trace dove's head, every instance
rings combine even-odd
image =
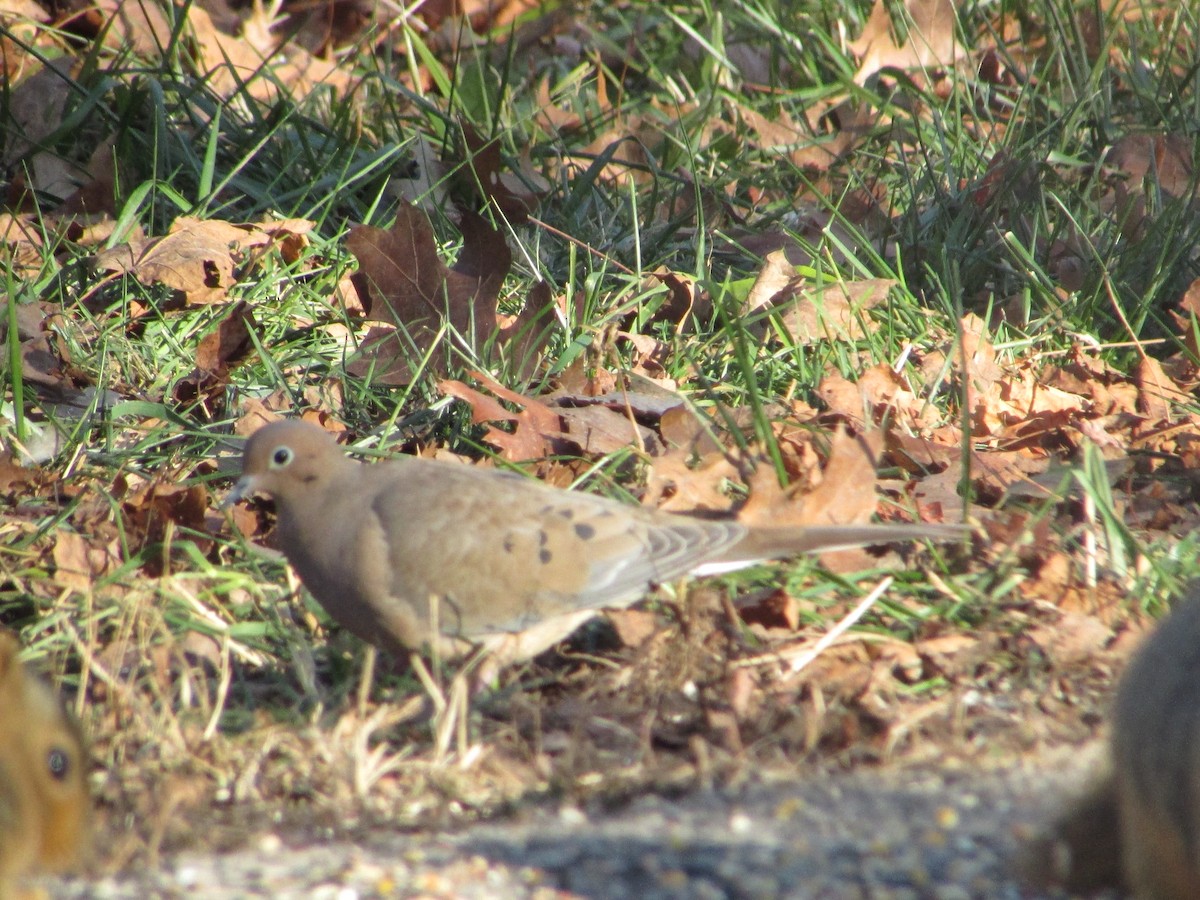
[[[296,421],[283,421],[270,424],[255,432],[248,441],[243,456],[243,473],[223,505],[228,506],[259,492],[284,500],[318,488],[341,467],[351,463],[329,433],[312,424]]]

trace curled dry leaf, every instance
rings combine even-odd
[[[852,382],[837,372],[824,376],[815,392],[832,415],[865,429],[888,420],[894,421],[915,432],[927,432],[941,423],[939,413],[912,389],[905,378],[885,364],[877,364],[861,373],[857,382]]]
[[[273,103],[279,99],[279,85],[283,85],[292,99],[299,100],[320,84],[332,86],[338,96],[346,96],[355,82],[349,70],[333,61],[315,58],[304,48],[292,42],[283,43],[272,31],[273,22],[263,19],[259,4],[242,25],[242,35],[231,35],[217,26],[207,11],[194,4],[186,8],[192,35],[193,67],[211,88],[223,97],[230,97],[243,90],[264,102]]]
[[[608,611],[607,618],[616,632],[618,638],[623,646],[634,648],[640,647],[662,630],[658,616],[651,611],[627,608]]]
[[[651,461],[647,474],[647,487],[642,499],[644,504],[675,512],[696,513],[729,512],[733,506],[733,499],[725,487],[730,483],[740,481],[740,471],[723,451],[705,455],[694,461],[690,452],[682,449],[675,449]]]
[[[565,314],[546,282],[540,280],[531,289],[520,312],[514,315],[507,315],[497,312],[497,333],[494,350],[499,359],[518,380],[529,379],[535,374],[541,363],[543,351],[553,332],[565,318]]]
[[[795,598],[784,589],[774,588],[738,598],[735,605],[739,617],[746,625],[757,626],[765,632],[782,630],[788,634],[795,632],[800,624],[800,615],[799,606]]]
[[[1056,623],[1037,626],[1024,634],[1039,647],[1051,664],[1057,668],[1068,668],[1095,657],[1113,638],[1113,629],[1094,616],[1075,612],[1063,611]]]
[[[1176,409],[1185,408],[1193,402],[1193,397],[1189,391],[1180,387],[1167,374],[1159,361],[1150,357],[1142,356],[1134,371],[1134,380],[1138,390],[1137,406],[1138,411],[1153,421],[1165,421],[1171,419]]]
[[[752,525],[795,526],[860,524],[871,520],[878,505],[876,468],[884,438],[879,431],[852,437],[842,426],[832,434],[827,464],[821,474],[821,482],[812,490],[800,495],[795,486],[786,489],[780,486],[775,471],[769,466],[761,463],[750,478],[751,496],[738,512],[739,520]]]
[[[771,312],[790,338],[799,345],[821,340],[857,341],[865,336],[864,324],[866,311],[886,301],[890,289],[898,283],[892,279],[872,279],[809,286],[802,275],[789,261],[785,251],[778,250],[768,254],[744,305],[744,314]],[[767,337],[769,321],[761,315],[748,325],[751,332],[761,338]]]
[[[643,287],[652,288],[659,282],[666,288],[666,298],[655,310],[648,322],[669,322],[677,334],[693,328],[695,321],[706,321],[713,314],[710,294],[690,276],[660,266],[656,271],[648,274]]]
[[[93,258],[94,267],[100,271],[131,274],[144,284],[161,283],[175,290],[187,304],[209,304],[225,301],[243,265],[255,259],[279,238],[285,247],[293,249],[303,233],[303,225],[294,219],[284,223],[240,224],[182,216],[175,220],[166,236],[135,241],[106,250]]]
[[[63,120],[69,102],[78,86],[73,79],[79,62],[70,56],[52,60],[10,90],[6,98],[5,147],[0,161],[6,169],[11,168],[17,177],[10,191],[17,196],[23,191],[44,193],[61,201],[70,197],[91,179],[87,169],[79,160],[59,155],[54,146],[62,136]]]
[[[854,80],[861,85],[883,68],[914,69],[933,71],[951,68],[955,63],[958,52],[955,32],[957,21],[956,8],[953,0],[906,0],[903,6],[907,36],[902,42],[897,39],[888,4],[883,0],[876,0],[862,34],[847,46],[861,61]]]

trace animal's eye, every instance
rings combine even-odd
[[[48,751],[46,760],[48,770],[52,777],[60,781],[64,780],[71,770],[70,755],[67,751],[57,747],[53,747]]]
[[[271,468],[281,468],[287,466],[293,459],[294,455],[292,450],[287,446],[277,448],[272,454],[271,459]]]

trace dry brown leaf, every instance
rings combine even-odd
[[[969,391],[989,393],[1004,374],[996,361],[996,353],[987,331],[987,325],[981,318],[972,313],[963,317],[960,323],[960,343],[949,350],[953,372],[966,380]],[[974,401],[969,393],[967,406],[974,406]]]
[[[917,641],[914,648],[925,663],[947,678],[971,677],[978,666],[986,663],[993,658],[999,643],[998,636],[988,631],[969,633],[952,633]]]
[[[509,23],[528,11],[537,7],[537,0],[427,0],[413,10],[414,15],[433,29],[447,24],[447,20],[456,20],[449,23],[454,31],[460,30],[464,24],[479,35]]]
[[[284,24],[267,16],[268,7],[255,5],[238,25],[240,33],[235,35],[222,28],[234,26],[232,20],[215,23],[209,12],[194,4],[186,8],[193,39],[193,67],[211,88],[226,98],[242,90],[264,102],[274,102],[279,99],[280,85],[286,88],[290,97],[300,100],[320,84],[331,86],[339,97],[346,97],[356,82],[350,71],[335,61],[315,57],[306,48],[279,36],[288,33]],[[262,77],[269,69],[270,77]]]
[[[642,646],[660,630],[660,624],[657,616],[653,613],[645,610],[629,609],[609,610],[607,616],[623,646],[634,648]]]
[[[70,367],[69,348],[52,327],[54,318],[62,312],[56,305],[48,303],[18,303],[14,311],[17,330],[16,340],[21,363],[21,374],[26,383],[38,387],[43,396],[59,399],[74,391],[74,383],[67,373]],[[6,319],[0,326],[0,337],[9,348],[14,344],[8,333],[8,313],[6,304],[0,310]]]
[[[840,282],[800,292],[782,312],[782,323],[793,340],[804,343],[821,339],[853,342],[866,336],[865,322],[869,322],[865,312],[885,302],[890,291],[897,282],[892,279],[867,279],[853,282]]]
[[[538,281],[531,289],[519,313],[512,315],[496,314],[497,332],[495,347],[496,355],[518,380],[527,380],[535,374],[541,365],[542,352],[565,313],[562,301],[555,299],[549,285],[543,281]]]
[[[615,336],[619,341],[626,342],[634,348],[636,355],[631,361],[630,372],[653,380],[672,392],[676,386],[675,381],[666,377],[666,364],[670,359],[672,351],[671,345],[651,336],[622,331],[618,331]]]
[[[667,287],[667,299],[653,311],[648,323],[667,322],[673,326],[675,333],[682,333],[692,327],[696,319],[705,320],[712,314],[711,296],[691,276],[671,270],[665,267],[661,267],[648,274],[642,285],[647,289],[653,288],[656,281]]]
[[[860,60],[860,67],[855,76],[855,83],[864,84],[875,73],[884,68],[913,69],[932,71],[952,68],[955,63],[958,52],[955,30],[957,21],[956,8],[953,0],[908,0],[902,5],[906,13],[907,38],[898,44],[887,2],[876,0],[862,34],[855,40],[848,43],[848,47]]]
[[[73,93],[76,60],[68,56],[52,60],[10,90],[6,103],[6,138],[2,162],[5,168],[13,168],[20,177],[20,183],[13,188],[19,194],[21,189],[43,193],[61,200],[70,196],[88,180],[87,172],[74,161],[58,156],[49,140],[61,127],[66,106]]]
[[[791,265],[784,250],[776,250],[767,254],[743,305],[743,315],[750,315],[761,310],[773,308],[778,298],[786,292],[790,294],[800,278],[795,266]],[[760,333],[764,329],[760,326]]]
[[[1143,183],[1147,181],[1171,196],[1181,198],[1196,193],[1193,165],[1194,140],[1190,135],[1169,133],[1165,134],[1131,134],[1119,139],[1109,150],[1106,161],[1119,175],[1124,177],[1133,193],[1141,193]]]
[[[688,455],[704,456],[721,452],[722,448],[713,436],[714,430],[712,426],[699,418],[685,403],[679,403],[663,412],[660,417],[659,430],[668,447]]]
[[[9,267],[13,274],[27,273],[35,278],[42,268],[44,256],[42,249],[45,240],[41,226],[42,217],[32,213],[16,215],[0,211],[0,250],[4,264]]]
[[[814,135],[821,135],[823,130],[829,132],[828,136],[815,138],[809,143],[789,153],[791,161],[799,168],[819,172],[827,170],[831,165],[857,147],[876,130],[884,114],[873,105],[850,99],[842,99],[831,107],[816,103],[807,114],[810,129]]]
[[[389,185],[403,202],[416,206],[430,217],[453,206],[446,185],[451,168],[442,160],[439,152],[425,135],[418,133],[408,144],[409,164],[404,172],[394,174]]]
[[[33,466],[20,466],[5,455],[1,455],[0,460],[0,496],[9,502],[14,501],[18,494],[27,497],[31,492],[32,488],[51,480],[47,472],[40,468]]]
[[[889,429],[886,433],[886,444],[889,462],[914,475],[923,475],[932,472],[939,472],[956,466],[962,460],[962,449],[959,443],[950,444],[928,438],[912,435],[898,429]]]
[[[1132,241],[1144,239],[1152,222],[1152,215],[1147,204],[1147,192],[1154,193],[1160,191],[1168,197],[1183,198],[1197,196],[1196,183],[1193,178],[1192,150],[1193,142],[1189,136],[1180,134],[1133,134],[1118,140],[1110,150],[1106,161],[1110,174],[1111,192],[1100,198],[1100,207],[1110,213],[1117,222],[1123,235]]]
[[[113,570],[120,563],[115,540],[106,546],[94,539],[90,540],[75,531],[58,529],[52,554],[55,567],[54,581],[63,587],[83,592],[90,591],[96,579]]]
[[[578,356],[567,368],[558,373],[555,379],[556,388],[547,397],[569,396],[580,397],[593,397],[609,393],[617,387],[617,377],[601,366],[593,365],[589,358],[590,354]]]
[[[1167,374],[1158,360],[1143,356],[1135,368],[1133,376],[1138,389],[1137,407],[1139,412],[1154,421],[1169,420],[1174,417],[1176,409],[1187,406],[1193,402],[1193,397],[1189,391],[1177,385]]]
[[[795,268],[788,263],[782,250],[769,255],[747,298],[746,312],[773,310],[786,333],[797,344],[807,344],[821,340],[854,342],[865,336],[866,311],[884,302],[896,281],[891,279],[870,279],[852,282],[840,282],[824,285],[807,285]],[[763,338],[767,334],[768,322],[760,318],[750,326],[752,332]]]
[[[229,289],[236,283],[236,272],[252,252],[269,246],[273,240],[273,234],[259,225],[239,225],[218,220],[204,220],[183,216],[175,220],[166,236],[127,243],[102,252],[93,258],[97,270],[131,274],[145,284],[161,283],[176,290],[188,304],[210,304],[227,301]]]
[[[746,625],[755,626],[768,635],[772,632],[782,631],[790,635],[796,631],[800,623],[799,607],[795,598],[783,589],[772,589],[749,596],[740,596],[734,604],[740,618]]]
[[[257,327],[249,305],[243,301],[231,307],[221,319],[200,341],[196,349],[196,367],[193,373],[176,384],[174,394],[175,400],[186,406],[199,403],[210,417],[224,410],[229,384],[229,375],[253,353],[255,348],[251,334]]]
[[[507,171],[501,156],[499,136],[486,140],[468,123],[462,121],[461,126],[468,153],[466,165],[474,176],[471,187],[479,189],[513,225],[527,223],[530,214],[536,211],[542,197],[549,193],[550,184],[530,168],[526,160],[522,160],[520,173]]]
[[[941,422],[938,412],[913,390],[905,379],[886,364],[877,364],[863,371],[855,384],[836,373],[832,373],[823,378],[815,392],[833,415],[864,427],[892,420],[915,432],[931,431]]]
[[[871,520],[878,505],[876,468],[884,437],[878,432],[857,436],[850,435],[840,426],[831,437],[827,464],[821,475],[821,482],[813,489],[800,495],[795,486],[782,489],[772,468],[762,463],[750,478],[751,493],[747,501],[738,511],[738,519],[749,525],[798,526],[863,523]]]
[[[212,545],[211,541],[203,539],[209,506],[208,492],[204,486],[197,484],[188,485],[176,483],[172,480],[158,480],[143,484],[121,503],[124,516],[124,532],[136,546],[161,543],[170,531],[180,527],[190,532],[189,538],[202,553],[207,553]],[[144,565],[149,575],[161,574],[164,559],[156,554],[149,554]]]
[[[1092,615],[1063,611],[1056,622],[1031,629],[1024,634],[1036,644],[1053,666],[1060,669],[1068,668],[1093,657],[1107,646],[1114,636],[1113,629]]]
[[[541,459],[555,452],[553,443],[562,437],[562,421],[558,413],[539,401],[513,392],[481,373],[477,372],[472,374],[497,396],[522,408],[520,412],[511,412],[494,398],[473,389],[459,381],[447,379],[437,382],[440,392],[468,402],[472,410],[472,421],[476,424],[487,424],[488,428],[484,440],[498,449],[503,457],[511,461],[520,461]],[[512,431],[506,431],[491,424],[496,422],[510,424]]]
[[[726,489],[727,482],[740,481],[740,472],[724,452],[715,452],[702,456],[693,463],[691,453],[685,450],[673,450],[651,461],[647,475],[647,487],[642,499],[644,504],[670,511],[689,513],[727,512],[732,509],[733,501]]]
[[[447,267],[439,256],[433,231],[424,215],[414,207],[401,204],[392,230],[361,225],[351,230],[346,243],[359,262],[360,276],[367,283],[370,302],[367,317],[397,326],[407,339],[375,344],[367,355],[392,366],[397,378],[411,373],[407,360],[431,352],[431,369],[442,371],[446,344],[452,340],[464,341],[469,347],[481,347],[481,339],[497,327],[497,300],[499,288],[511,264],[511,254],[503,237],[475,214],[463,214],[464,247],[454,267]]]
[[[578,406],[566,405],[560,401],[554,401],[553,408],[561,415],[563,434],[578,446],[580,452],[587,455],[601,456],[626,448],[633,447],[652,456],[660,455],[664,449],[662,442],[654,431],[638,423],[622,412],[602,405],[590,404]]]

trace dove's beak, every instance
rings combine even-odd
[[[257,478],[252,475],[243,475],[236,483],[220,506],[221,510],[227,510],[239,501],[247,499],[257,491]]]

